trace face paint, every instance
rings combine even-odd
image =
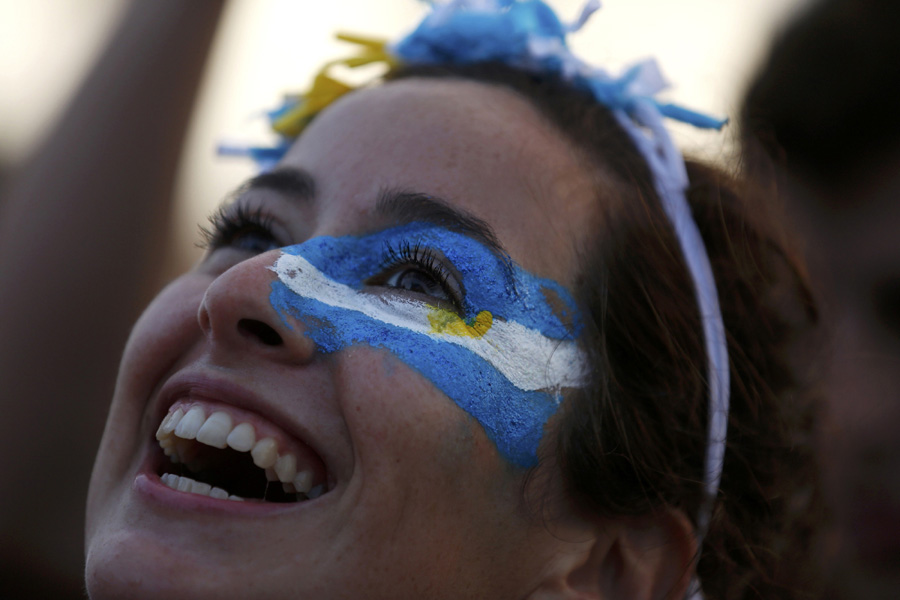
[[[510,263],[469,237],[431,225],[412,224],[360,237],[320,237],[286,249],[271,268],[279,277],[272,285],[271,303],[280,313],[300,320],[321,352],[334,352],[354,343],[386,348],[425,377],[480,423],[502,454],[513,463],[525,467],[537,464],[537,450],[547,420],[557,410],[561,388],[581,386],[587,369],[580,351],[572,340],[579,330],[573,302],[564,288],[554,281],[538,278]],[[465,288],[464,315],[410,297],[406,291],[366,287],[366,282],[382,272],[384,249],[410,243],[439,252],[460,276],[460,285]],[[548,295],[558,300],[555,311],[547,301]]]

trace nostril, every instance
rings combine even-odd
[[[241,319],[238,323],[238,330],[243,334],[256,338],[264,344],[270,346],[278,346],[284,343],[280,335],[270,326],[260,321],[251,319]]]

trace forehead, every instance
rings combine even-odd
[[[285,157],[284,164],[307,170],[317,182],[316,228],[325,233],[364,231],[380,193],[387,189],[437,196],[487,222],[512,258],[530,271],[569,284],[574,277],[575,253],[580,241],[588,234],[598,213],[594,181],[576,149],[526,101],[507,89],[468,81],[410,79],[348,95],[319,115]]]

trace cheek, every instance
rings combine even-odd
[[[128,469],[130,462],[136,459],[138,449],[145,440],[141,421],[145,414],[146,404],[164,377],[194,346],[201,333],[196,316],[200,301],[209,283],[207,278],[194,274],[187,274],[171,283],[154,299],[135,324],[123,353],[109,414],[92,476],[91,495],[95,495],[98,489],[111,485]]]
[[[281,280],[273,283],[270,302],[282,316],[299,320],[306,328],[305,334],[315,341],[320,352],[329,353],[360,344],[387,350],[427,380],[466,413],[475,418],[505,458],[519,467],[531,467],[537,465],[537,453],[546,423],[558,407],[555,399],[545,392],[521,390],[505,373],[523,371],[515,356],[499,350],[488,333],[477,339],[436,330],[432,310],[422,305],[398,302],[392,307],[389,302],[370,295],[343,290],[329,298],[314,298],[298,295]],[[471,327],[478,328],[478,320]],[[322,285],[304,288],[316,289]]]
[[[477,463],[481,456],[497,457],[496,450],[480,429],[479,424],[450,400],[429,380],[403,362],[393,353],[364,346],[353,346],[338,354],[338,376],[343,386],[343,397],[353,399],[346,411],[348,423],[362,439],[359,443],[369,446],[368,460],[384,458],[393,465],[405,465],[400,471],[416,472],[416,478],[428,477],[434,473],[440,481],[458,477],[458,473],[448,476],[463,465]],[[367,454],[362,447],[358,454]]]
[[[118,378],[114,403],[127,402],[142,406],[149,397],[151,389],[160,383],[164,375],[197,341],[202,334],[197,318],[198,310],[204,294],[211,281],[210,277],[193,273],[189,273],[173,281],[154,299],[141,316],[133,329],[125,348]]]
[[[517,517],[523,471],[509,464],[486,435],[482,426],[436,388],[431,382],[390,353],[356,345],[336,355],[343,396],[355,399],[345,407],[346,422],[353,436],[354,452],[366,476],[364,486],[354,494],[360,499],[354,518],[354,530],[359,537],[349,546],[382,547],[387,555],[364,559],[372,566],[382,560],[408,566],[441,554],[448,569],[466,562],[471,547],[484,546],[498,553],[524,525]],[[422,569],[435,569],[431,563]]]

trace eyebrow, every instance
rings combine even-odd
[[[254,177],[244,184],[238,191],[238,195],[251,191],[262,190],[274,191],[287,197],[302,202],[310,202],[316,197],[316,188],[315,181],[309,173],[301,169],[290,167],[280,167],[274,170],[263,173]]]
[[[416,222],[426,222],[469,237],[484,246],[500,260],[509,281],[514,280],[510,257],[499,241],[493,229],[487,222],[464,210],[453,206],[444,199],[432,195],[393,189],[384,189],[380,194],[375,209],[376,213],[398,225],[403,225]]]
[[[374,212],[398,226],[418,222],[426,222],[469,237],[484,246],[499,259],[509,282],[514,282],[513,270],[510,257],[499,241],[493,229],[487,222],[464,210],[453,206],[447,201],[434,195],[390,188],[381,190]],[[273,191],[300,202],[312,202],[316,196],[316,186],[314,178],[305,170],[294,167],[280,167],[253,177],[237,190],[236,197],[251,191],[264,190]]]

